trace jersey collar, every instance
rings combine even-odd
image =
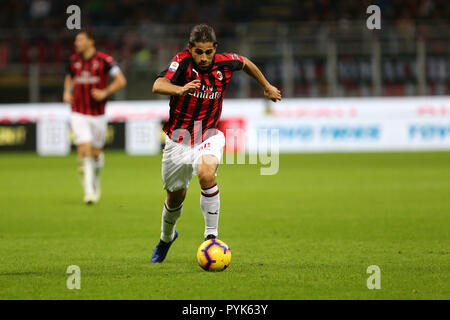
[[[96,55],[97,53],[96,49],[93,54],[89,59],[85,59],[83,55],[84,54],[80,54],[80,58],[81,57],[83,61],[88,61],[92,60]]]

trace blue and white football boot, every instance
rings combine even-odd
[[[165,242],[161,240],[159,242],[156,246],[153,252],[151,260],[152,263],[162,263],[165,258],[167,254],[170,247],[177,238],[178,237],[178,233],[176,229],[175,230],[175,235],[172,241],[168,243]]]

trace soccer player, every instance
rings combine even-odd
[[[74,42],[76,53],[71,56],[64,82],[64,91],[63,98],[64,102],[71,104],[72,110],[70,121],[74,135],[78,156],[78,165],[84,191],[84,203],[89,204],[97,202],[100,197],[100,173],[104,163],[104,154],[102,150],[104,145],[107,122],[105,114],[105,105],[108,97],[126,85],[126,79],[114,60],[111,56],[96,50],[94,38],[90,32],[82,31],[77,34]],[[109,75],[114,79],[108,84]]]
[[[166,134],[166,143],[163,151],[162,168],[163,187],[167,192],[162,214],[161,238],[154,250],[151,261],[155,264],[164,260],[170,247],[178,236],[175,225],[182,212],[182,206],[192,175],[197,175],[201,187],[200,206],[205,222],[205,239],[217,238],[220,204],[219,191],[215,178],[217,169],[221,159],[225,142],[224,134],[217,129],[220,118],[224,94],[234,71],[242,70],[254,78],[263,88],[265,97],[275,102],[281,99],[281,92],[269,83],[256,65],[247,58],[234,53],[216,54],[218,44],[213,28],[202,23],[192,29],[187,50],[178,53],[173,59],[168,69],[159,74],[153,86],[153,92],[170,96],[170,116],[163,129]]]

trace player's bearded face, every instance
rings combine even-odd
[[[212,42],[195,42],[193,47],[189,45],[189,50],[193,59],[195,63],[201,71],[207,70],[210,66],[216,52],[216,45]]]

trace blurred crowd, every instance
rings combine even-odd
[[[132,63],[130,59],[135,59],[137,64],[148,59],[156,44],[137,40],[123,39],[123,29],[153,31],[165,24],[171,26],[182,24],[192,25],[196,23],[205,22],[215,26],[219,38],[235,37],[236,28],[230,27],[239,24],[252,24],[265,22],[292,23],[299,22],[311,28],[303,28],[312,36],[321,29],[316,26],[324,22],[334,22],[339,29],[345,30],[350,21],[360,21],[367,18],[366,8],[371,4],[377,4],[381,7],[383,21],[388,21],[396,26],[396,31],[406,38],[414,38],[416,31],[415,24],[419,21],[432,21],[436,23],[450,18],[450,1],[445,0],[279,0],[121,0],[2,0],[2,10],[0,10],[0,68],[9,62],[25,64],[35,61],[41,63],[62,63],[71,49],[73,34],[67,35],[65,27],[68,16],[65,9],[74,3],[81,8],[81,22],[83,28],[87,27],[104,31],[102,35],[108,34],[112,27],[122,30],[120,36],[101,37],[101,48],[112,53],[117,47],[126,48],[126,52],[119,57],[127,63]]]
[[[371,4],[378,4],[382,11],[383,19],[404,23],[410,20],[437,20],[450,18],[450,2],[445,0],[299,0],[148,0],[22,0],[2,0],[2,9],[0,13],[0,28],[16,28],[23,27],[28,28],[43,27],[60,28],[66,17],[65,12],[68,5],[77,4],[82,10],[84,24],[96,26],[107,26],[142,25],[156,23],[190,23],[203,22],[226,23],[276,21],[325,21],[354,20],[367,16],[365,10]]]
[[[21,66],[22,73],[27,74],[30,63],[37,63],[41,65],[63,66],[73,50],[73,33],[66,30],[67,7],[74,4],[81,8],[81,27],[93,29],[100,36],[97,40],[98,49],[112,54],[126,71],[153,73],[157,68],[175,52],[185,46],[190,26],[199,23],[209,23],[215,27],[219,40],[240,38],[240,26],[259,26],[253,29],[265,34],[266,30],[271,30],[273,48],[277,48],[275,41],[281,33],[263,26],[268,23],[295,25],[289,32],[290,42],[304,35],[317,42],[321,41],[332,32],[351,33],[352,23],[356,21],[360,33],[368,16],[366,10],[369,5],[376,4],[380,7],[385,40],[408,54],[401,56],[385,56],[382,63],[383,82],[401,83],[414,82],[416,78],[415,41],[419,34],[428,39],[440,34],[426,49],[433,53],[428,60],[427,74],[430,81],[450,81],[450,63],[446,49],[449,37],[450,23],[450,0],[195,0],[6,0],[2,0],[0,14],[0,73],[12,64]],[[337,68],[339,81],[360,87],[371,82],[372,76],[370,56],[340,56]],[[321,83],[326,82],[326,65],[323,57],[316,51],[316,56],[294,58],[293,63],[295,82],[307,86],[311,92],[311,82],[320,90]],[[261,56],[258,61],[256,54],[262,52],[252,48],[252,56],[276,83],[280,83],[282,78],[282,68],[279,60]],[[43,67],[40,72],[57,73],[56,67]],[[309,94],[298,85],[296,94]],[[238,43],[232,43],[233,48],[241,49]],[[328,25],[328,31],[323,32],[322,25]],[[254,34],[247,34],[246,37],[259,38]],[[388,23],[391,28],[392,32],[385,30]],[[223,43],[221,49],[228,49]],[[300,46],[294,50],[303,50]]]

